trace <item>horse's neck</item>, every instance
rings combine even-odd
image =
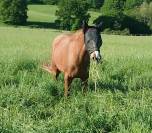
[[[84,34],[82,30],[80,30],[76,32],[77,39],[75,40],[77,40],[77,44],[79,48],[79,61],[82,62],[86,56],[85,56],[87,53],[85,46],[84,39]]]

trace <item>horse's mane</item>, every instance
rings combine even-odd
[[[78,39],[82,38],[80,39],[84,38],[84,34],[82,29],[80,29],[76,31],[73,33],[73,36],[76,36],[74,37]]]

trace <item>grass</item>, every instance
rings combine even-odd
[[[43,62],[49,62],[51,43],[53,38],[62,32],[51,29],[36,29],[24,28],[0,27],[0,93],[0,132],[5,133],[14,133],[23,132],[27,133],[48,132],[58,132],[62,133],[77,132],[102,132],[125,133],[129,132],[134,133],[150,133],[152,130],[152,65],[151,61],[152,59],[152,37],[146,37],[107,35],[102,35],[103,41],[103,45],[101,49],[104,60],[102,64],[95,65],[92,61],[90,73],[88,92],[86,96],[82,96],[80,82],[77,78],[72,85],[71,95],[66,101],[63,97],[63,75],[60,75],[58,82],[54,81],[52,77],[47,73],[43,72],[40,67]],[[94,84],[96,81],[96,93]],[[98,77],[93,77],[95,73]]]
[[[57,6],[51,5],[29,5],[28,8],[29,9],[28,12],[28,17],[29,15],[28,21],[32,21],[45,22],[52,22],[52,23],[54,22],[56,18],[55,13],[57,9]]]
[[[82,96],[80,82],[77,78],[72,84],[71,95],[66,101],[63,97],[63,75],[60,75],[58,82],[54,81],[52,77],[47,73],[42,71],[40,67],[45,62],[49,62],[50,56],[51,43],[54,38],[63,31],[56,30],[54,26],[55,14],[56,6],[33,5],[29,5],[29,16],[28,20],[29,26],[38,27],[44,27],[39,29],[24,27],[3,27],[7,25],[1,25],[0,30],[0,133],[7,133],[56,133],[56,132],[65,133],[81,132],[90,133],[101,132],[106,133],[110,132],[115,133],[150,133],[152,130],[152,64],[152,36],[130,36],[102,35],[103,45],[101,49],[104,60],[102,64],[101,63],[97,65],[93,62],[91,64],[88,91],[86,96]],[[90,24],[101,13],[91,12]],[[54,28],[52,29],[43,29],[45,28]]]
[[[55,21],[57,17],[55,15],[56,9],[57,11],[57,6],[53,5],[29,5],[28,8],[29,9],[28,12],[28,17],[29,15],[28,21],[30,22],[34,22],[32,21],[37,22],[35,21],[42,22],[47,22],[54,23],[54,21]],[[93,22],[97,17],[101,15],[99,12],[91,11],[89,11],[89,12],[91,16],[89,24],[90,22],[90,24],[93,23]]]

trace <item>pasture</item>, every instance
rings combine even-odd
[[[77,78],[72,84],[71,94],[69,98],[65,100],[63,97],[63,75],[60,75],[57,82],[53,80],[52,76],[40,69],[43,62],[49,62],[50,56],[51,42],[55,36],[62,33],[63,31],[52,29],[45,29],[22,27],[7,27],[1,26],[0,29],[0,132],[5,133],[45,133],[49,132],[54,133],[58,132],[63,133],[83,132],[88,133],[92,132],[135,133],[150,133],[152,130],[152,36],[129,36],[107,35],[102,35],[103,45],[101,49],[104,60],[103,63],[96,64],[92,62],[91,65],[88,92],[86,96],[82,95],[80,82]],[[34,17],[28,19],[33,22],[38,20],[36,13],[31,11]],[[44,19],[42,17],[42,23]]]

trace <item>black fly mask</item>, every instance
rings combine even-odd
[[[93,28],[89,28],[86,32],[84,38],[87,51],[88,49],[89,54],[93,53],[95,51],[100,51],[100,48],[102,44],[102,40],[100,34],[101,33],[96,30],[98,29]]]
[[[98,61],[101,59],[100,50],[100,46],[101,48],[102,42],[101,35],[100,35],[102,23],[98,24],[100,25],[92,26],[87,26],[89,25],[85,22],[83,22],[83,26],[82,24],[84,35],[84,41],[86,48],[86,49],[89,53],[91,58],[92,58]]]

